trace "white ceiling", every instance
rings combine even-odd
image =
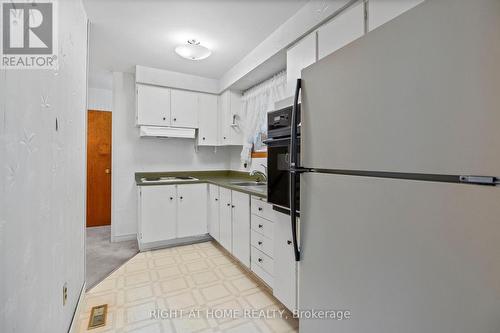
[[[170,70],[213,78],[219,78],[304,5],[308,0],[183,0],[84,0],[84,4],[91,23],[90,61],[91,73],[99,74],[108,71],[116,71],[133,72],[135,65],[141,65]],[[173,51],[175,47],[194,37],[214,52],[209,58],[199,61],[192,61],[181,58]]]

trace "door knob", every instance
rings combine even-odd
[[[106,170],[105,168],[105,173],[107,174],[111,174],[109,173],[111,172],[109,168],[107,168]]]

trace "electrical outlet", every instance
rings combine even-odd
[[[63,286],[63,306],[65,306],[67,301],[68,296],[67,283],[66,281]]]

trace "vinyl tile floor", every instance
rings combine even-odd
[[[113,332],[170,333],[214,333],[218,332],[237,333],[255,333],[298,332],[298,321],[291,318],[280,303],[268,293],[267,289],[256,280],[214,242],[207,242],[139,253],[101,282],[86,293],[79,320],[78,332],[108,333]],[[108,303],[108,316],[106,326],[87,330],[91,307]]]

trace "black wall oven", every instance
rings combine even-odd
[[[280,207],[289,212],[290,206],[290,168],[292,107],[288,107],[280,110],[268,112],[268,138],[265,142],[268,147],[268,195],[267,199],[269,203]],[[296,189],[295,194],[297,204],[299,201],[300,190],[299,188],[300,182],[299,177],[296,177]],[[298,204],[295,210],[299,211],[300,208]],[[300,138],[296,141],[300,142]],[[300,153],[300,145],[298,149]],[[300,129],[298,135],[300,135]]]

